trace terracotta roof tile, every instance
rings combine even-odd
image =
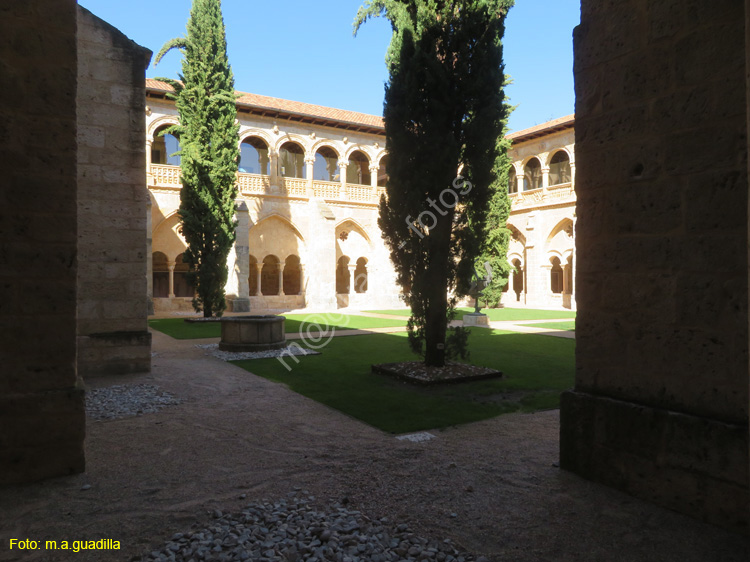
[[[576,115],[572,114],[567,116],[561,117],[532,127],[508,134],[506,138],[515,141],[529,140],[555,131],[573,127]]]
[[[314,119],[319,119],[354,125],[361,125],[378,129],[384,129],[383,117],[310,104],[244,92],[236,92],[239,97],[237,101],[238,105],[244,105],[263,110],[276,111]],[[168,83],[152,79],[146,79],[146,89],[168,92],[174,90]]]

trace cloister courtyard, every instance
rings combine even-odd
[[[151,551],[169,552],[170,538],[219,527],[249,504],[277,502],[302,495],[321,513],[334,504],[353,510],[393,531],[405,524],[409,532],[437,544],[449,539],[461,551],[493,561],[587,560],[626,561],[744,561],[750,553],[750,542],[745,538],[582,479],[559,468],[559,409],[511,414],[426,432],[435,437],[411,441],[375,427],[214,356],[198,345],[216,343],[218,338],[176,339],[152,328],[153,344],[152,373],[87,379],[89,396],[107,388],[158,388],[157,395],[169,395],[174,403],[157,410],[108,420],[89,408],[86,445],[87,465],[85,473],[3,489],[0,535],[53,541],[109,538],[120,542],[121,550],[66,552],[41,549],[34,552],[0,551],[0,560],[149,560]],[[554,322],[568,322],[557,327],[570,327],[570,317],[528,320],[530,310],[506,309],[515,320],[493,323],[494,338],[532,337],[540,350],[545,340],[566,338],[572,354],[573,332],[547,327]],[[379,327],[350,336],[343,330],[319,350],[330,357],[337,339],[373,338],[372,331],[399,341],[400,327]],[[359,312],[360,318],[399,317],[396,310],[381,314]],[[306,357],[292,367],[304,375]],[[311,320],[319,323],[326,315],[307,313]],[[105,409],[116,412],[118,405],[110,401]]]

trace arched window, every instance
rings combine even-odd
[[[347,256],[343,256],[337,261],[336,278],[336,294],[348,294],[350,291],[349,258]]]
[[[279,150],[278,165],[278,172],[280,176],[294,178],[305,178],[304,150],[299,144],[292,142],[285,142]]]
[[[163,125],[155,131],[151,149],[151,163],[156,164],[180,166],[180,156],[174,154],[180,150],[180,145],[176,136],[170,133],[164,133],[173,125]]]
[[[187,275],[189,268],[187,264],[183,262],[183,254],[181,254],[175,259],[174,280],[174,293],[176,297],[189,297],[191,298],[195,296],[195,288],[188,280]]]
[[[388,178],[387,169],[387,163],[388,157],[386,154],[380,161],[378,172],[377,185],[385,188]]]
[[[316,150],[313,172],[313,180],[337,182],[340,181],[339,160],[338,156],[332,148],[324,146]]]
[[[248,279],[249,287],[249,295],[254,296],[258,295],[258,264],[257,260],[254,256],[250,255],[249,258],[249,275]]]
[[[283,292],[287,295],[297,295],[301,293],[300,259],[295,255],[291,255],[286,258],[283,273]]]
[[[269,255],[264,258],[261,273],[261,294],[269,296],[278,295],[280,290],[279,277],[280,261],[275,255]]]
[[[542,179],[541,164],[537,158],[531,158],[524,167],[524,191],[542,188]]]
[[[552,293],[558,294],[563,292],[563,271],[561,265],[560,259],[556,256],[550,259],[552,266],[550,272],[550,285]]]
[[[369,185],[371,184],[371,176],[369,168],[369,160],[365,154],[358,150],[356,150],[350,155],[346,173],[346,179],[347,183]]]
[[[169,295],[169,279],[168,258],[164,253],[157,251],[152,254],[153,298],[167,298]]]
[[[354,291],[357,293],[366,293],[367,289],[368,274],[367,267],[367,259],[361,256],[356,263],[356,268],[354,272]]]
[[[550,162],[549,183],[551,185],[555,185],[569,183],[571,182],[571,176],[570,163],[568,155],[565,151],[561,150],[556,152]]]
[[[268,147],[264,141],[257,137],[250,137],[243,140],[240,146],[240,153],[239,172],[255,174],[268,175],[269,158],[268,155]]]
[[[513,194],[518,192],[518,182],[515,167],[511,166],[508,172],[508,189],[509,193]]]

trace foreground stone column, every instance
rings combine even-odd
[[[5,228],[0,243],[3,249],[0,283],[4,296],[0,314],[4,334],[0,342],[0,485],[24,482],[80,472],[85,469],[84,454],[85,417],[83,385],[77,374],[76,331],[77,301],[77,237],[76,8],[74,0],[36,0],[31,6],[20,2],[4,3],[0,26],[0,37],[16,39],[0,41],[0,55],[6,92],[0,105],[0,121],[12,134],[0,135],[0,152],[4,153],[2,214],[23,225],[35,225],[32,237],[22,228]],[[45,152],[43,165],[27,155],[40,153],[40,132],[32,124],[44,124],[44,137],[54,140],[54,148]]]
[[[580,475],[709,522],[747,534],[750,508],[748,452],[748,220],[746,18],[744,2],[723,3],[720,10],[711,2],[622,0],[605,6],[600,0],[581,0],[581,24],[575,31],[576,115],[576,267],[577,301],[575,390],[563,394],[561,405],[561,466]],[[607,76],[633,77],[602,89]],[[695,95],[712,102],[695,104]]]

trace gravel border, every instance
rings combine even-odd
[[[87,390],[85,397],[86,416],[95,420],[107,420],[118,419],[156,412],[165,407],[180,404],[182,400],[152,384],[139,384],[135,385],[117,385]]]
[[[213,510],[214,523],[204,528],[184,533],[177,533],[160,549],[145,555],[141,560],[164,562],[208,561],[325,562],[377,562],[433,560],[439,562],[488,562],[487,558],[474,556],[460,551],[450,539],[432,540],[415,535],[406,524],[391,525],[387,518],[373,520],[356,510],[347,509],[342,503],[334,502],[323,508],[315,507],[315,498],[306,491],[288,493],[288,498],[272,502],[266,500],[250,504],[239,513],[224,513],[219,510]]]
[[[223,351],[219,349],[219,344],[196,344],[196,347],[206,350],[209,354],[224,361],[231,361],[251,359],[260,359],[294,355],[296,356],[315,355],[320,355],[320,352],[300,347],[299,345],[290,345],[282,349],[253,352],[235,352]]]

